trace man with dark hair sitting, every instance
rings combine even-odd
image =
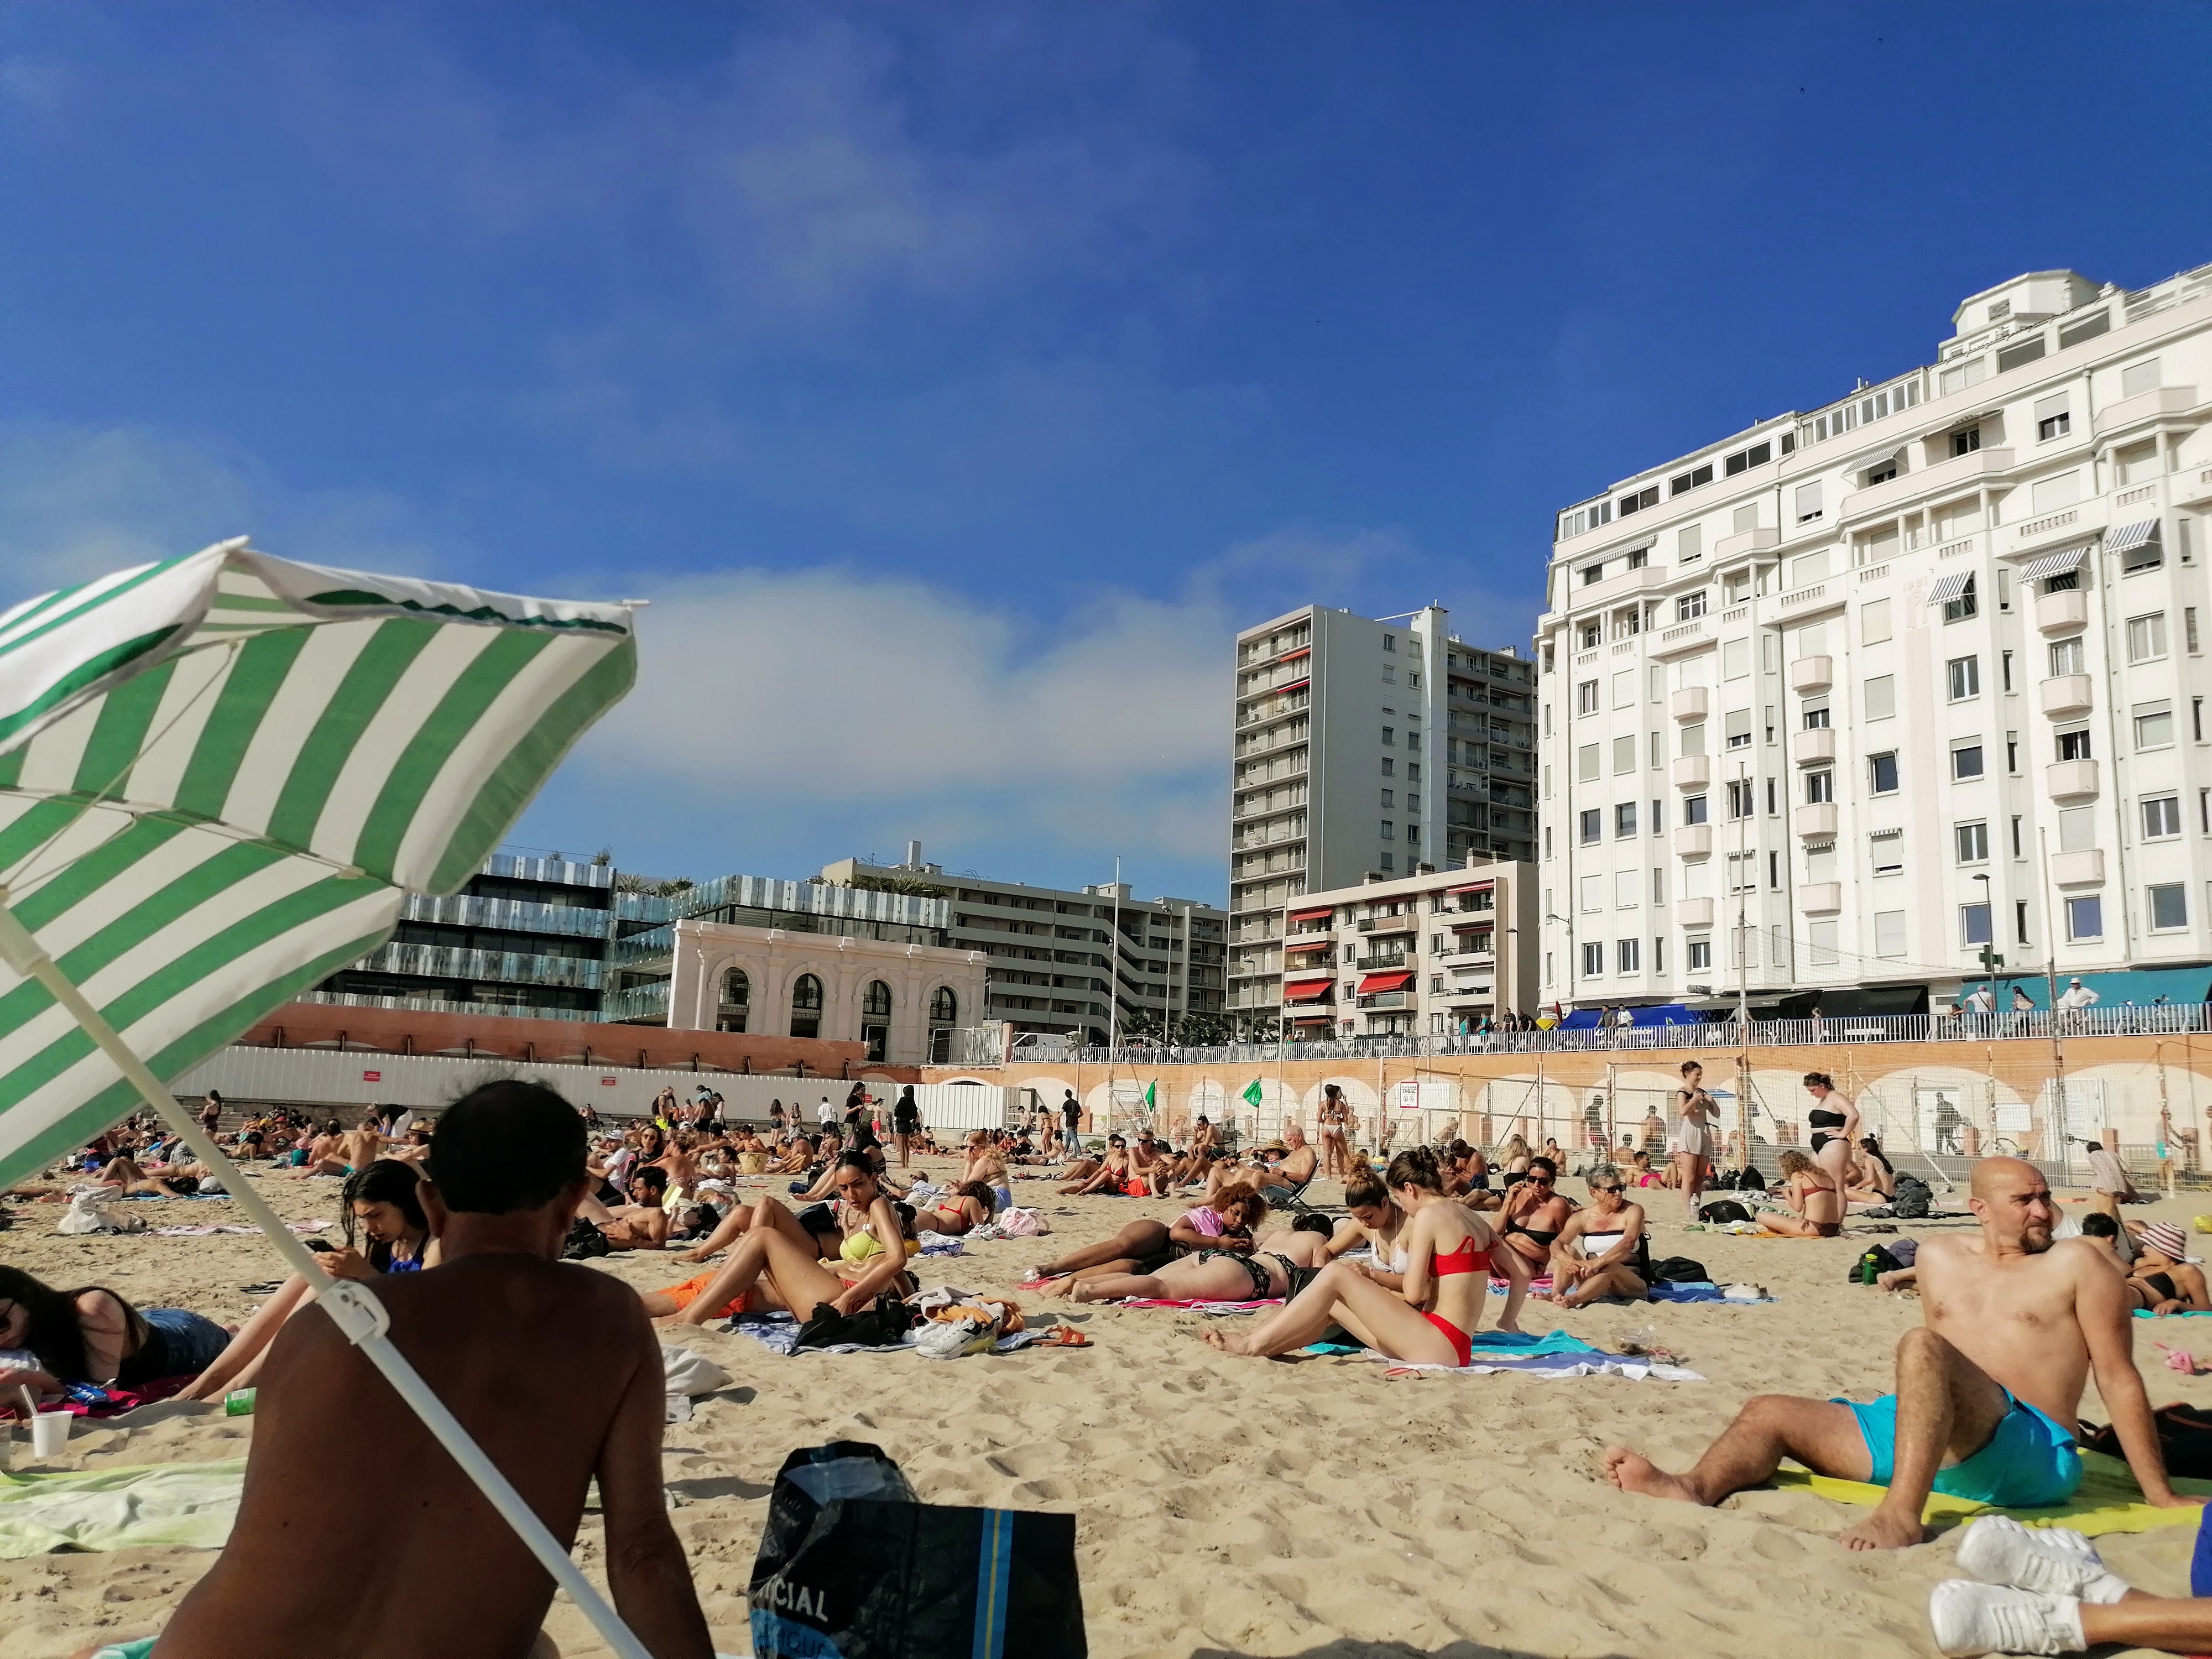
[[[443,1255],[441,1266],[380,1281],[374,1292],[390,1313],[390,1338],[558,1540],[573,1546],[590,1482],[597,1478],[605,1520],[605,1558],[615,1607],[656,1659],[711,1659],[711,1644],[681,1545],[667,1519],[660,1473],[664,1362],[635,1291],[618,1280],[558,1258],[587,1187],[584,1124],[560,1096],[538,1085],[505,1080],[475,1090],[438,1119],[419,1200]],[[329,1320],[309,1313],[288,1322],[274,1343],[260,1381],[253,1444],[237,1520],[222,1557],[181,1603],[158,1644],[161,1659],[312,1653],[396,1659],[439,1653],[517,1659],[552,1650],[539,1628],[554,1592],[550,1577],[390,1385]],[[301,1571],[301,1548],[344,1571]]]

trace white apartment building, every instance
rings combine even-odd
[[[1954,994],[1992,948],[2010,974],[2134,969],[2212,962],[2212,749],[2203,635],[2212,619],[2202,517],[2212,506],[2212,265],[2131,293],[2063,270],[2026,274],[1963,301],[1936,360],[1808,414],[1785,414],[1632,478],[1559,514],[1538,641],[1544,999],[1613,1003],[1819,992],[1824,1012],[1875,1012],[1890,997]]]
[[[1376,875],[1352,886],[1309,894],[1286,902],[1281,916],[1284,1019],[1293,1037],[1316,1039],[1401,1035],[1462,1035],[1500,1012],[1534,1010],[1538,933],[1534,867],[1528,863],[1484,863],[1470,859],[1465,866],[1392,879]]]
[[[1247,1030],[1273,1033],[1282,1013],[1282,921],[1287,902],[1307,894],[1479,859],[1528,860],[1534,850],[1533,665],[1512,653],[1472,647],[1448,631],[1448,612],[1432,605],[1398,618],[1372,619],[1311,605],[1241,632],[1237,638],[1231,821],[1229,1014]]]

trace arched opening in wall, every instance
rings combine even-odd
[[[887,982],[880,980],[869,981],[863,994],[861,1034],[866,1047],[866,1058],[868,1062],[880,1064],[886,1061],[890,1024],[892,1010],[892,992]]]
[[[957,995],[951,987],[939,986],[933,994],[929,1014],[929,1054],[932,1063],[949,1063],[951,1057],[952,1030],[958,1022],[958,1004]]]
[[[748,1030],[750,989],[750,977],[742,969],[731,969],[724,975],[720,984],[716,1029],[722,1032],[742,1033]]]
[[[820,979],[811,974],[803,974],[794,982],[792,995],[791,1033],[794,1037],[815,1038],[819,1036],[823,1006],[823,989]]]

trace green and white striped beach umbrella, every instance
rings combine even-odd
[[[576,738],[633,684],[636,645],[628,607],[559,603],[281,561],[250,550],[241,538],[26,602],[0,618],[0,899],[159,1078],[176,1077],[286,1001],[385,941],[405,890],[451,893],[476,872]],[[44,1165],[137,1108],[139,1093],[42,984],[0,964],[0,1185]]]

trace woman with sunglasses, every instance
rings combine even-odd
[[[1061,1195],[1083,1195],[1103,1190],[1114,1194],[1142,1196],[1150,1193],[1150,1186],[1135,1171],[1125,1138],[1118,1133],[1109,1135],[1107,1152],[1097,1161],[1086,1160],[1070,1171],[1069,1180],[1058,1189]]]
[[[1574,1213],[1560,1233],[1553,1249],[1553,1289],[1549,1299],[1560,1306],[1580,1307],[1605,1296],[1641,1300],[1649,1295],[1649,1258],[1642,1206],[1626,1200],[1626,1180],[1618,1166],[1607,1164],[1595,1166],[1587,1177],[1592,1206]]]
[[[1553,1247],[1574,1212],[1574,1204],[1556,1191],[1557,1168],[1551,1159],[1540,1155],[1530,1159],[1526,1174],[1509,1190],[1500,1217],[1499,1248],[1492,1252],[1493,1266],[1509,1282],[1508,1297],[1498,1328],[1509,1333],[1520,1333],[1519,1315],[1534,1278],[1549,1268]]]
[[[825,1263],[815,1237],[802,1244],[778,1224],[760,1224],[757,1217],[720,1268],[647,1297],[648,1316],[657,1316],[662,1297],[679,1310],[679,1322],[702,1324],[745,1307],[782,1308],[805,1317],[823,1304],[845,1315],[869,1307],[882,1292],[910,1295],[917,1286],[908,1269],[907,1223],[882,1185],[865,1152],[842,1153],[834,1172],[837,1196],[836,1218],[842,1237],[834,1267]]]

